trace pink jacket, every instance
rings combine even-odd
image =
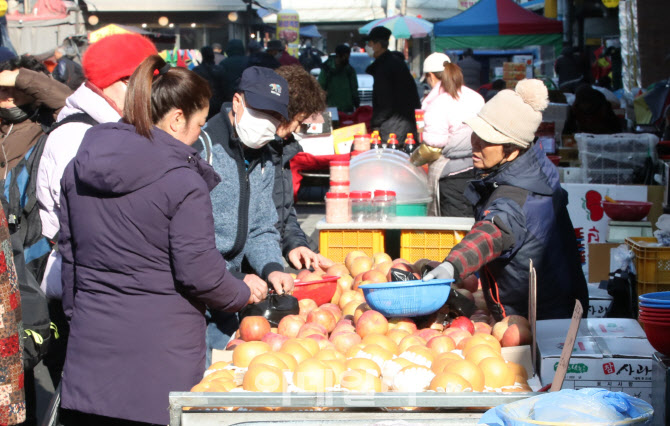
[[[483,96],[463,85],[458,101],[446,93],[441,84],[434,87],[422,102],[422,108],[425,112],[424,118],[425,126],[423,133],[423,142],[430,146],[447,148],[447,152],[453,150],[459,151],[470,148],[469,134],[472,130],[462,121],[477,114],[484,105]],[[449,146],[453,144],[458,146]]]

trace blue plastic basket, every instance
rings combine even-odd
[[[429,281],[416,280],[410,281],[377,283],[360,285],[367,303],[370,307],[388,317],[406,316],[411,317],[431,314],[441,308],[447,300],[450,292],[450,284],[455,280],[442,280],[436,279]]]
[[[639,296],[640,303],[641,302],[651,303],[661,305],[670,306],[670,291],[666,291],[662,292],[648,293]]]

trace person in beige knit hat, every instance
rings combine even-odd
[[[462,241],[454,247],[442,263],[425,276],[424,280],[438,278],[459,281],[471,274],[478,272],[488,309],[497,321],[509,315],[528,316],[528,299],[529,265],[531,260],[537,272],[537,319],[570,318],[577,299],[588,312],[588,294],[574,229],[567,211],[567,194],[560,186],[557,169],[547,158],[541,145],[535,142],[535,134],[542,119],[542,111],[548,106],[548,91],[541,80],[520,80],[515,90],[503,90],[486,103],[477,116],[464,121],[474,131],[471,138],[474,166],[478,171],[477,179],[469,183],[465,196],[473,204],[476,223]]]

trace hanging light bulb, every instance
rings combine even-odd
[[[236,22],[238,19],[238,15],[237,13],[233,11],[228,14],[228,20],[231,22]]]
[[[98,24],[99,22],[99,18],[95,15],[90,15],[88,18],[88,23],[92,26],[94,26]]]
[[[168,25],[169,21],[169,19],[165,16],[160,16],[158,20],[159,25],[164,26]]]

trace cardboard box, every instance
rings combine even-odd
[[[588,318],[603,318],[613,299],[608,293],[607,290],[598,288],[598,284],[588,284],[589,299]]]
[[[563,388],[578,389],[588,387],[599,387],[614,391],[621,391],[651,403],[652,383],[652,356],[655,351],[646,339],[644,332],[637,321],[630,319],[589,318],[581,322],[578,335],[575,342]],[[543,385],[551,383],[560,357],[570,320],[544,320],[537,322],[538,367],[540,379]]]
[[[609,279],[609,273],[612,272],[610,250],[619,246],[622,243],[592,243],[588,245],[588,251],[589,255],[588,260],[588,283],[597,283]]]

